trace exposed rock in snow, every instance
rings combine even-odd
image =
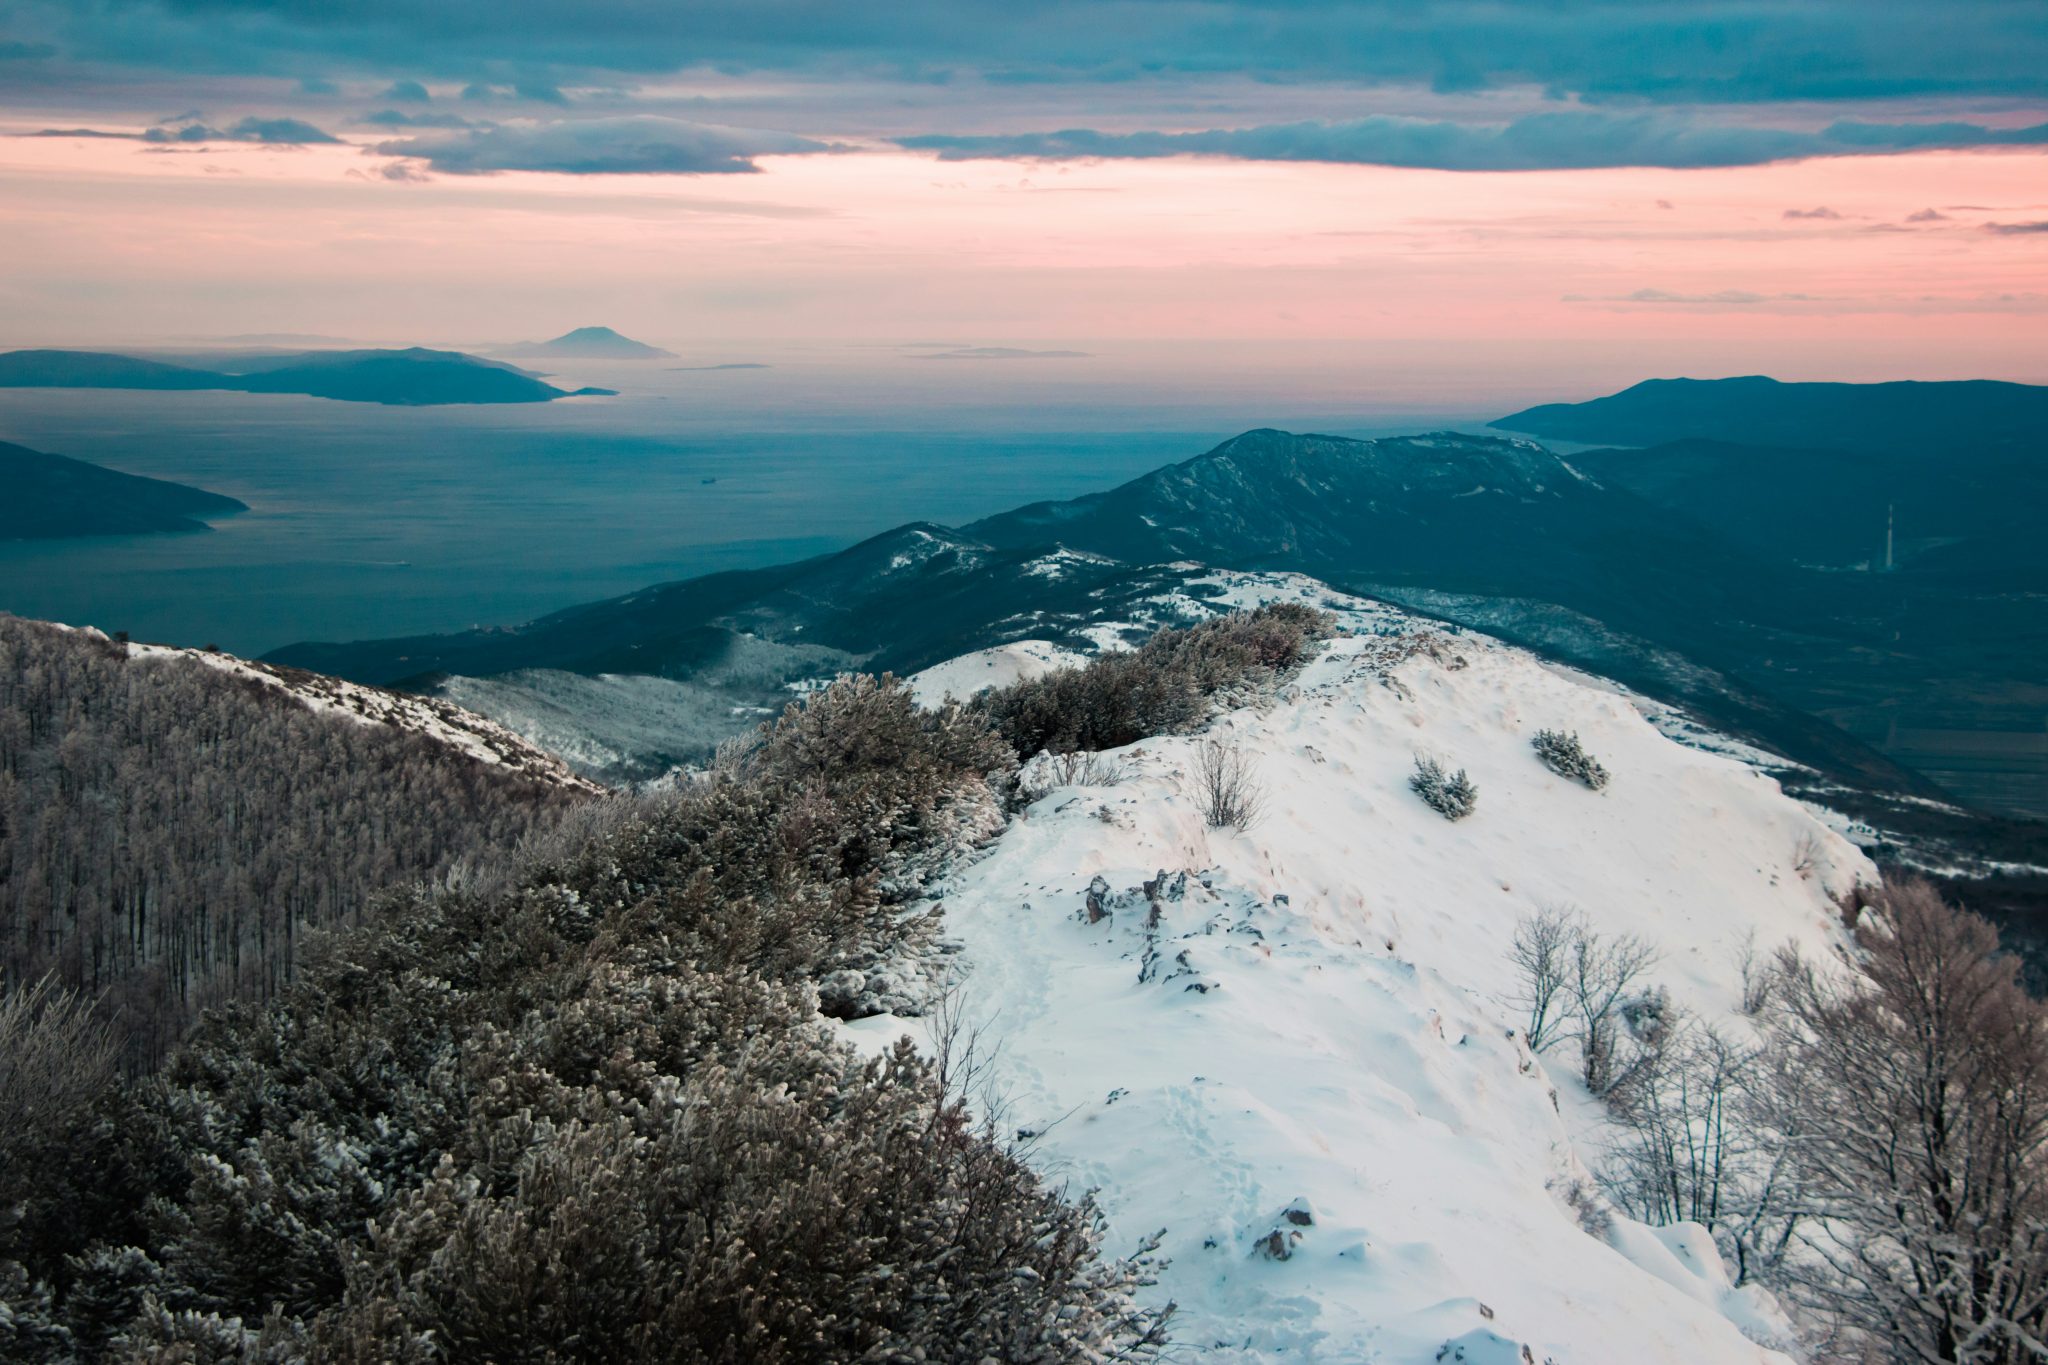
[[[1268,813],[1250,832],[1207,828],[1190,782],[1202,736],[1152,739],[1120,752],[1121,782],[1044,794],[942,892],[946,933],[961,943],[963,1008],[1000,1047],[991,1085],[1048,1175],[1099,1194],[1117,1252],[1163,1226],[1170,1264],[1155,1292],[1180,1304],[1174,1335],[1191,1356],[1214,1360],[1736,1365],[1776,1362],[1785,1323],[1766,1298],[1731,1287],[1704,1231],[1578,1217],[1607,1122],[1562,1049],[1538,1059],[1522,1043],[1508,941],[1523,916],[1570,906],[1598,933],[1642,935],[1662,956],[1651,977],[1681,1007],[1740,1031],[1739,954],[1746,939],[1828,955],[1839,943],[1832,896],[1875,874],[1863,855],[1753,767],[1666,738],[1629,696],[1478,636],[1445,636],[1360,603],[1368,634],[1336,641],[1267,707],[1225,713],[1210,729],[1255,757]],[[1447,824],[1407,790],[1418,751],[1468,770],[1487,798],[1467,820]],[[1547,770],[1530,744],[1542,729],[1576,733],[1612,776],[1598,793]],[[853,1032],[873,1047],[902,1025],[871,1018]],[[1262,585],[1239,574],[1226,597],[1259,600]]]

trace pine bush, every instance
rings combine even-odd
[[[1462,768],[1449,774],[1437,759],[1419,756],[1415,761],[1415,771],[1409,779],[1410,788],[1430,807],[1450,821],[1462,819],[1476,808],[1477,788]]]
[[[1609,772],[1583,746],[1577,735],[1545,729],[1538,732],[1532,741],[1532,747],[1542,763],[1554,773],[1597,791],[1605,787],[1609,780]]]

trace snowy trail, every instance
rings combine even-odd
[[[1830,895],[1872,872],[1860,854],[1750,767],[1667,740],[1625,698],[1483,638],[1459,636],[1412,655],[1384,635],[1338,640],[1271,706],[1227,713],[1209,731],[1255,754],[1270,809],[1251,833],[1205,829],[1186,782],[1199,737],[1147,741],[1123,753],[1131,774],[1116,787],[1058,789],[1037,802],[943,892],[948,935],[961,941],[966,1009],[1003,1048],[996,1068],[1009,1126],[1034,1132],[1033,1159],[1051,1178],[1098,1191],[1119,1253],[1163,1226],[1170,1264],[1156,1293],[1179,1303],[1175,1340],[1205,1360],[1519,1363],[1582,1365],[1783,1361],[1756,1341],[1784,1327],[1769,1303],[1729,1289],[1703,1231],[1618,1224],[1605,1241],[1587,1233],[1561,1193],[1599,1156],[1600,1119],[1562,1050],[1539,1062],[1519,1041],[1507,944],[1517,920],[1539,909],[1574,906],[1602,933],[1641,933],[1663,954],[1652,979],[1702,1018],[1739,1021],[1736,955],[1745,938],[1828,953],[1837,935]],[[1453,825],[1423,806],[1405,786],[1418,751],[1469,769],[1481,789],[1477,812]],[[1537,728],[1576,730],[1615,778],[1594,794],[1542,768],[1528,746]],[[1109,917],[1090,924],[1082,907],[1098,874],[1110,889]],[[1156,933],[1144,884],[1161,874]],[[896,1031],[890,1020],[868,1020],[861,1035]],[[1305,1200],[1306,1227],[1284,1215]]]

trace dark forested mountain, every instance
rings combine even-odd
[[[496,354],[521,358],[591,359],[659,359],[674,358],[674,353],[625,337],[607,326],[580,327],[547,341],[522,343],[500,349]]]
[[[111,354],[55,350],[27,350],[0,354],[0,387],[211,390],[308,395],[339,400],[401,405],[543,402],[562,397],[609,392],[597,389],[563,390],[513,367],[461,353],[414,347],[400,350],[321,351],[220,359],[223,368],[207,369]]]
[[[0,616],[0,985],[33,981],[48,972],[92,998],[106,997],[140,1061],[156,1056],[201,1008],[235,996],[265,997],[291,976],[296,945],[307,929],[351,921],[373,891],[442,873],[468,855],[508,849],[589,791],[553,762],[479,719],[464,730],[450,707],[421,713],[415,700],[379,710],[374,696],[188,651],[134,651],[99,634]]]
[[[246,505],[233,498],[173,482],[123,473],[89,463],[0,441],[0,540],[56,538],[88,535],[202,531],[208,529],[202,519],[246,510]]]
[[[1050,638],[1159,600],[1202,575],[1179,560],[1239,569],[1291,569],[1507,637],[1687,706],[1712,724],[1785,753],[1838,783],[1916,797],[1955,797],[2017,815],[2048,809],[2048,771],[2013,733],[2041,730],[2048,631],[2025,579],[1961,571],[1973,544],[1918,537],[1902,507],[1898,573],[1848,572],[1883,535],[1870,494],[1832,488],[1842,455],[1787,471],[1784,456],[1740,454],[1697,441],[1631,464],[1632,451],[1595,452],[1566,461],[1529,442],[1451,434],[1374,442],[1260,430],[1099,495],[1027,507],[957,530],[911,526],[818,561],[660,586],[513,628],[410,640],[288,647],[276,659],[375,683],[444,688],[487,711],[570,723],[597,711],[667,714],[661,739],[641,746],[669,757],[691,751],[681,736],[730,732],[732,707],[769,705],[784,685],[853,665],[905,669],[1005,639]],[[1740,497],[1718,487],[1729,471],[1787,501],[1744,523]],[[2038,823],[2020,822],[1995,836],[2002,856],[2031,862],[2044,845]],[[662,679],[656,690],[622,690],[619,676]],[[487,688],[448,678],[495,679]]]
[[[1493,427],[1563,440],[1645,446],[1687,438],[1757,445],[1910,454],[1954,450],[2037,458],[2048,421],[2048,387],[1992,381],[1849,383],[1784,383],[1762,375],[1714,380],[1662,379],[1645,381],[1619,393],[1581,403],[1540,405],[1495,421]]]

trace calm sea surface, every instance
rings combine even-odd
[[[713,351],[674,361],[565,367],[558,382],[617,387],[620,397],[490,407],[390,408],[281,395],[0,390],[0,439],[232,495],[252,508],[208,533],[0,544],[0,610],[253,655],[296,640],[369,638],[522,621],[557,608],[707,571],[769,564],[837,548],[912,519],[955,524],[1034,500],[1095,492],[1258,425],[1362,434],[1464,424],[1507,410],[1394,373],[1374,377],[1369,361],[1310,363],[1298,352],[1237,364],[1221,353],[998,360],[925,360],[915,348],[789,347]],[[670,365],[764,362],[765,369],[677,370]]]

